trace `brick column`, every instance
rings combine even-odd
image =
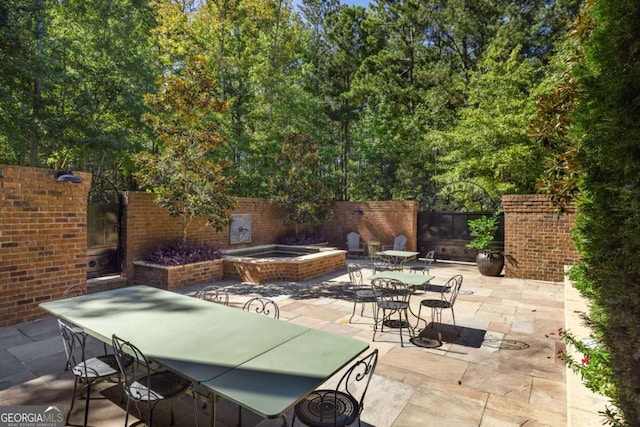
[[[58,182],[54,170],[15,166],[0,165],[0,275],[0,327],[37,319],[47,314],[37,306],[41,302],[59,298],[67,287],[76,284],[87,282],[87,212],[88,194],[91,184],[91,175],[86,173],[75,173],[82,179],[82,183]]]
[[[564,266],[574,264],[579,260],[579,256],[572,242],[571,233],[575,220],[575,208],[570,208],[568,213],[557,217],[547,195],[504,195],[502,198],[504,210],[505,226],[505,253],[517,260],[517,266],[510,265],[508,260],[505,264],[505,277],[530,279],[560,282],[564,281]]]

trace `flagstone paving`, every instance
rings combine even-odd
[[[251,295],[260,294],[277,299],[283,320],[365,341],[381,352],[373,381],[366,398],[362,415],[363,425],[380,427],[429,426],[568,426],[564,364],[556,356],[559,341],[558,328],[564,327],[564,283],[484,277],[471,265],[438,262],[431,270],[434,284],[442,284],[454,274],[463,274],[464,281],[455,309],[457,325],[461,331],[460,338],[451,333],[451,325],[443,330],[443,346],[430,349],[417,347],[405,341],[405,347],[401,347],[397,330],[387,328],[372,342],[372,309],[369,304],[361,317],[359,309],[349,324],[353,304],[349,298],[347,269],[302,283],[284,282],[256,285],[244,283],[218,282],[222,286],[228,286],[231,306],[240,307]],[[48,318],[0,329],[0,405],[62,405],[68,410],[74,378],[64,367],[64,353],[55,318]],[[111,427],[124,424],[124,410],[119,401],[119,389],[115,384],[105,383],[98,389],[106,399],[91,402],[90,425]],[[184,395],[175,406],[178,427],[195,425],[193,401]],[[236,425],[237,407],[223,402],[216,407],[218,426]],[[209,425],[211,408],[199,406],[197,412],[199,425]],[[424,293],[420,290],[411,299],[412,309],[416,314]],[[243,425],[255,425],[262,421],[256,417],[243,412]],[[83,402],[79,402],[72,415],[72,422],[81,422]],[[166,425],[169,417],[161,413],[154,419],[158,426]],[[373,275],[365,260],[347,260],[365,265],[364,276]],[[451,323],[451,313],[444,311],[443,324]],[[430,312],[422,310],[422,317],[430,321]],[[100,353],[102,345],[95,342],[95,352]],[[192,295],[194,287],[181,291]],[[427,291],[429,297],[438,295]]]

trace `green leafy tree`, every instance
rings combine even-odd
[[[448,153],[440,160],[447,165],[447,170],[437,178],[443,182],[465,179],[472,179],[494,194],[533,192],[536,180],[543,171],[539,161],[542,155],[542,148],[531,139],[526,127],[533,119],[535,111],[534,94],[542,71],[540,63],[520,56],[520,46],[505,45],[499,40],[495,40],[489,48],[480,62],[478,71],[472,72],[469,87],[468,106],[460,111],[461,118],[453,130],[447,134],[445,140],[449,147]]]
[[[318,152],[319,147],[309,135],[301,133],[289,133],[282,144],[282,150],[277,159],[277,167],[271,182],[272,200],[280,206],[287,208],[288,212],[284,223],[288,225],[293,224],[297,235],[302,225],[317,225],[330,220],[333,214],[331,208],[332,197],[331,192],[323,181],[322,168]]]
[[[19,164],[46,165],[56,169],[73,168],[92,172],[99,177],[105,177],[119,188],[130,188],[131,157],[148,138],[148,131],[139,122],[145,108],[141,96],[154,89],[154,76],[158,74],[149,32],[155,21],[148,1],[116,0],[107,2],[95,0],[67,0],[62,2],[43,0],[6,1],[0,3],[0,98],[0,161]]]
[[[211,70],[219,86],[221,97],[227,104],[223,131],[229,143],[225,149],[233,171],[237,178],[233,190],[236,195],[255,197],[268,197],[267,177],[274,166],[280,143],[286,132],[298,129],[313,130],[317,103],[304,92],[300,56],[307,42],[287,0],[241,0],[237,1],[212,1],[203,3],[195,10],[178,19],[175,6],[163,16],[163,44],[169,47],[176,59],[194,47],[211,65]],[[172,36],[176,33],[181,34],[177,39]]]
[[[49,48],[50,40],[46,31],[52,21],[51,10],[44,0],[30,1],[4,1],[0,6],[0,115],[1,119],[0,124],[0,161],[37,166],[41,164],[40,151],[43,146],[46,132],[51,120],[45,110],[48,90],[55,77],[56,59]]]
[[[228,175],[229,162],[220,157],[220,149],[225,142],[220,133],[220,116],[226,104],[216,98],[218,88],[214,80],[210,78],[205,59],[197,56],[187,60],[184,70],[178,75],[164,75],[160,77],[160,92],[146,97],[146,103],[152,111],[144,117],[161,141],[157,153],[142,153],[135,158],[140,169],[136,175],[142,184],[152,189],[156,196],[156,203],[181,220],[183,241],[187,240],[189,225],[198,217],[206,217],[209,225],[219,231],[230,222],[235,200],[229,193],[234,179]]]

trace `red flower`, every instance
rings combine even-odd
[[[588,365],[590,361],[589,357],[584,357],[582,360],[582,365]]]

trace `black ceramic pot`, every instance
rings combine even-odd
[[[476,263],[479,271],[482,275],[489,276],[500,276],[501,273],[504,266],[504,256],[501,252],[491,251],[482,251],[477,253],[476,259]]]

